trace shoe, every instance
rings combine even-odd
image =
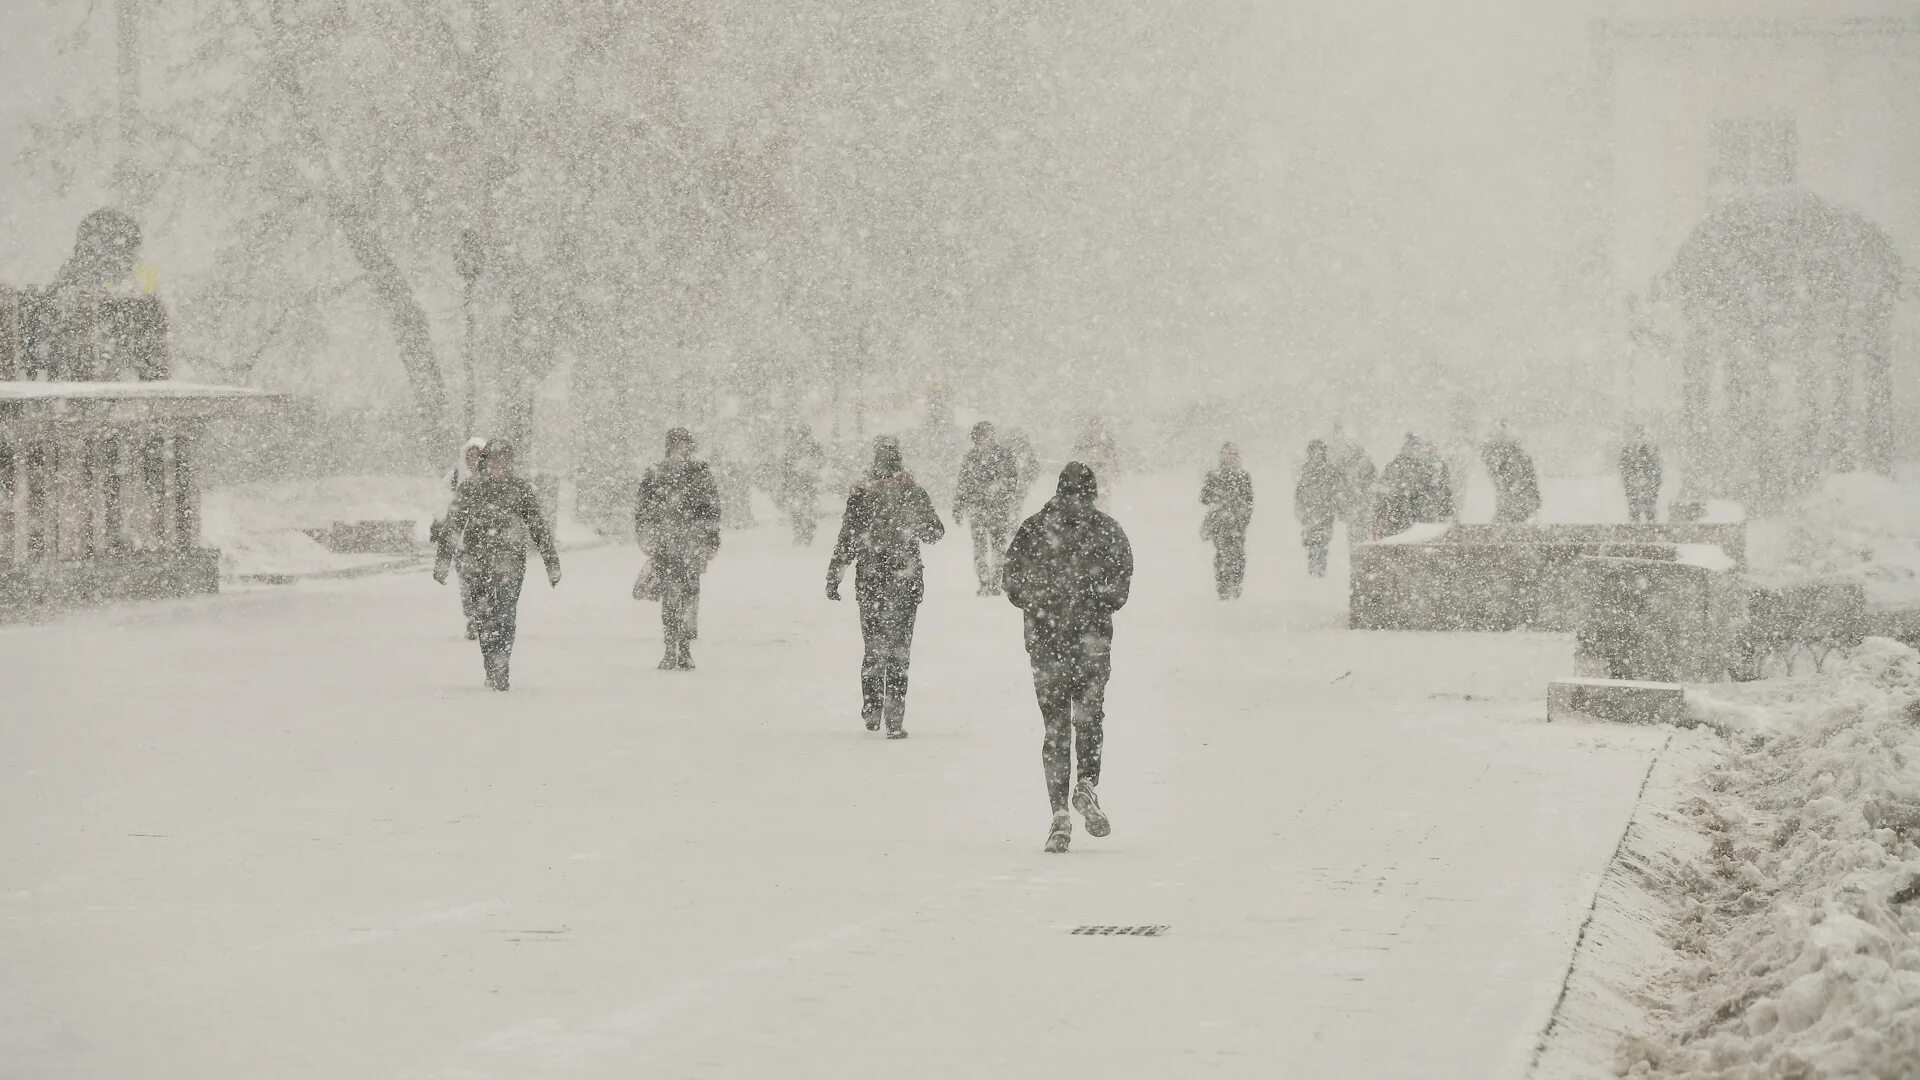
[[[676,665],[677,669],[683,671],[691,671],[696,669],[691,657],[689,641],[681,641],[677,650]]]
[[[1072,831],[1070,815],[1063,810],[1053,816],[1052,825],[1044,849],[1048,853],[1064,853],[1068,851]]]
[[[1079,811],[1085,820],[1087,831],[1096,838],[1108,836],[1111,830],[1110,822],[1100,805],[1092,785],[1082,780],[1072,794],[1072,804],[1075,810]]]
[[[475,641],[478,639],[478,631],[475,624],[469,621],[466,628],[465,634],[466,640]]]
[[[673,643],[669,642],[666,647],[663,657],[657,666],[658,670],[665,671],[674,671],[679,670],[679,655],[678,650]]]
[[[865,709],[862,714],[865,727],[867,731],[878,732],[882,725],[881,712],[877,709]]]
[[[903,728],[895,727],[889,729],[886,736],[889,740],[904,739],[908,738],[908,732]]]

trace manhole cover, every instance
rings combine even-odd
[[[1161,936],[1171,929],[1168,925],[1086,925],[1073,928],[1070,934],[1088,936],[1145,936],[1154,937]]]

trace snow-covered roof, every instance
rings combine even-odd
[[[41,401],[63,399],[107,400],[248,399],[274,399],[285,395],[251,388],[166,381],[128,382],[62,381],[0,381],[0,401]]]

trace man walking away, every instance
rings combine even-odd
[[[945,532],[927,492],[905,470],[898,441],[889,435],[876,439],[873,462],[867,478],[853,487],[827,573],[827,598],[836,601],[845,567],[855,565],[855,588],[863,641],[861,672],[862,718],[868,731],[878,731],[884,719],[888,739],[905,739],[904,715],[911,647],[918,605],[924,597],[924,575],[919,546],[939,541]]]
[[[1069,802],[1083,814],[1088,831],[1097,838],[1108,835],[1111,825],[1095,794],[1101,771],[1105,687],[1111,672],[1112,615],[1127,603],[1134,564],[1128,539],[1116,521],[1094,507],[1099,487],[1092,469],[1072,461],[1061,472],[1055,497],[1020,527],[1008,552],[1006,595],[1024,613],[1024,636],[1044,726],[1042,761],[1053,819],[1045,851],[1066,852],[1072,833]],[[1072,784],[1074,758],[1078,763],[1079,784]]]
[[[1301,527],[1302,542],[1307,552],[1309,574],[1315,577],[1325,577],[1333,525],[1340,499],[1343,480],[1339,470],[1330,460],[1327,445],[1316,438],[1308,444],[1306,460],[1296,485],[1294,502],[1296,517]]]
[[[1207,508],[1203,522],[1203,535],[1215,546],[1214,569],[1217,593],[1222,601],[1238,598],[1242,594],[1246,565],[1246,534],[1252,516],[1254,495],[1250,476],[1242,466],[1237,448],[1231,442],[1222,446],[1218,466],[1205,477],[1199,501]]]
[[[659,670],[694,670],[689,644],[697,637],[700,579],[720,545],[718,492],[708,464],[692,459],[696,443],[686,428],[673,428],[666,436],[666,458],[650,467],[639,486],[634,514],[635,533],[660,588],[664,650]]]
[[[550,585],[557,587],[562,573],[550,528],[541,515],[538,499],[531,483],[513,473],[513,447],[503,439],[491,439],[480,450],[477,474],[461,483],[440,539],[433,579],[444,585],[456,549],[464,562],[463,581],[472,591],[476,634],[482,654],[487,686],[497,691],[508,691],[510,658],[515,643],[517,606],[521,592],[529,544],[541,553]]]
[[[1530,519],[1540,508],[1541,500],[1534,463],[1507,431],[1503,422],[1496,425],[1493,436],[1483,449],[1482,457],[1494,486],[1496,498],[1495,522],[1518,523]]]
[[[975,424],[971,433],[973,448],[963,457],[957,482],[953,516],[957,524],[965,518],[971,521],[975,571],[978,581],[978,595],[990,596],[1002,593],[1002,567],[1019,490],[1018,462],[1011,450],[995,441],[993,425],[984,421]]]
[[[1658,499],[1662,483],[1662,463],[1658,449],[1647,440],[1644,429],[1635,424],[1626,446],[1620,451],[1619,468],[1629,508],[1630,520],[1635,523],[1652,523],[1656,520]]]

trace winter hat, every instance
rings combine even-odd
[[[875,438],[871,474],[874,479],[882,479],[905,471],[899,440],[892,435],[883,435]]]
[[[483,470],[495,459],[499,459],[510,464],[515,456],[515,449],[509,441],[503,438],[493,438],[487,440],[482,448],[480,465]]]
[[[971,436],[976,439],[986,437],[991,437],[994,433],[994,427],[990,422],[982,420],[974,424],[971,430]]]
[[[1084,464],[1076,461],[1067,463],[1060,474],[1056,493],[1065,499],[1091,502],[1097,497],[1098,485],[1093,469]]]
[[[666,433],[666,449],[670,452],[678,445],[685,445],[691,449],[696,445],[694,437],[686,427],[675,427]]]

